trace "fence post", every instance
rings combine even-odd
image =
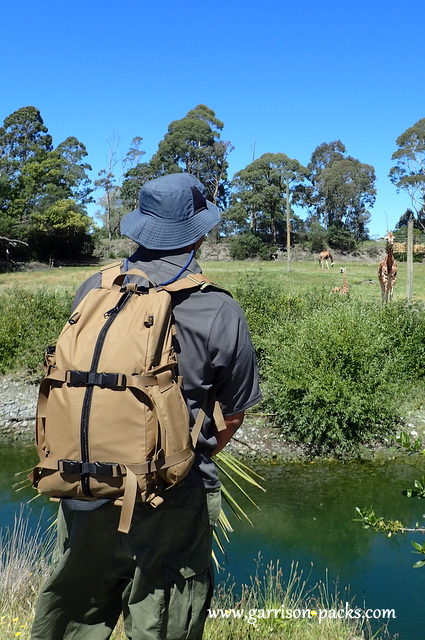
[[[413,297],[413,222],[413,218],[411,215],[408,221],[407,232],[407,246],[406,250],[407,254],[406,256],[407,270],[407,300],[410,305]]]
[[[288,273],[291,269],[290,264],[291,257],[290,252],[291,247],[290,246],[290,240],[291,238],[290,233],[291,229],[290,224],[290,213],[289,190],[289,178],[287,175],[286,180],[286,213],[287,235],[286,241],[287,249],[287,269]]]

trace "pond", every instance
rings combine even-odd
[[[289,575],[291,564],[295,561],[311,585],[327,576],[331,592],[336,584],[342,601],[354,601],[357,606],[374,609],[395,609],[397,619],[390,622],[389,629],[393,634],[398,633],[400,640],[418,640],[424,637],[425,619],[424,609],[425,569],[413,569],[412,565],[420,557],[412,553],[411,540],[425,541],[420,534],[399,535],[390,537],[364,529],[354,520],[356,506],[373,506],[377,514],[390,518],[399,518],[410,526],[423,519],[425,501],[404,498],[401,489],[410,487],[414,479],[423,475],[423,458],[416,456],[363,462],[333,462],[291,463],[270,467],[255,467],[266,479],[267,494],[255,490],[251,493],[261,507],[261,512],[246,506],[255,526],[233,521],[235,532],[227,549],[225,568],[218,577],[224,580],[229,572],[237,584],[247,583],[256,569],[256,560],[260,551],[263,567],[270,561],[279,562],[285,576]],[[3,526],[13,524],[14,513],[19,512],[20,503],[33,495],[31,489],[17,494],[12,488],[14,472],[30,468],[35,456],[31,449],[3,445],[0,451],[0,521]],[[56,509],[43,498],[31,502],[32,518],[48,518]]]

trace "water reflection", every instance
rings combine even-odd
[[[258,514],[247,505],[251,519],[255,521],[255,528],[239,522],[228,553],[227,568],[239,582],[247,581],[255,569],[254,560],[260,549],[265,563],[278,559],[288,572],[292,561],[298,561],[306,574],[311,573],[311,581],[323,579],[328,569],[331,582],[337,582],[342,596],[346,587],[355,595],[358,604],[374,608],[395,608],[399,619],[389,626],[394,633],[399,632],[401,640],[417,640],[424,637],[423,591],[425,582],[425,570],[411,568],[417,558],[411,552],[410,539],[421,539],[420,535],[386,537],[364,529],[352,519],[356,517],[355,506],[373,506],[378,515],[391,518],[399,518],[411,526],[421,519],[425,504],[418,500],[407,500],[400,491],[412,485],[414,479],[423,475],[423,459],[411,457],[407,459],[344,463],[326,462],[307,464],[290,464],[279,467],[258,469],[266,478],[267,494],[258,496],[262,510]]]
[[[395,608],[398,619],[390,625],[391,632],[400,634],[400,640],[419,640],[424,637],[425,620],[424,605],[425,569],[411,569],[418,556],[411,553],[410,540],[425,541],[418,535],[386,537],[364,529],[355,521],[355,506],[373,506],[377,514],[390,518],[399,518],[413,527],[425,511],[425,501],[405,498],[400,491],[411,486],[415,478],[424,474],[424,460],[420,456],[395,460],[343,463],[329,462],[294,464],[256,469],[266,478],[267,494],[258,493],[255,497],[261,506],[259,513],[248,504],[243,504],[255,524],[254,528],[242,523],[235,523],[235,533],[229,546],[226,570],[218,579],[224,579],[228,570],[238,583],[247,582],[255,570],[255,559],[261,551],[264,565],[271,560],[279,560],[288,575],[291,563],[297,561],[306,574],[311,574],[311,583],[324,578],[328,570],[330,583],[337,582],[343,600],[355,595],[357,604],[373,608]],[[0,521],[2,526],[13,524],[13,519],[21,504],[35,495],[30,487],[17,494],[11,486],[16,482],[15,472],[31,468],[37,459],[32,447],[0,447]],[[44,497],[31,502],[31,508],[35,522],[41,516],[46,521],[57,509]]]

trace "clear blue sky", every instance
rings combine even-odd
[[[63,3],[47,0],[3,3],[0,48],[1,105],[0,120],[22,106],[33,105],[39,109],[56,145],[71,134],[86,144],[94,178],[107,161],[109,139],[115,134],[121,138],[120,151],[124,156],[134,135],[144,137],[145,160],[153,154],[170,121],[180,118],[200,102],[212,108],[225,125],[222,136],[236,147],[230,158],[231,175],[251,162],[254,144],[256,157],[266,152],[282,152],[306,164],[317,144],[341,138],[349,154],[376,167],[378,193],[370,227],[371,234],[384,234],[388,223],[391,228],[409,205],[407,196],[397,193],[387,177],[397,136],[425,115],[425,49],[424,44],[425,4],[420,0],[413,2],[360,0],[352,3],[307,0],[299,4],[275,0],[180,1],[88,0]]]

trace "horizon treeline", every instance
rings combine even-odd
[[[376,196],[375,167],[349,155],[342,140],[324,142],[313,150],[307,167],[284,153],[265,153],[230,177],[228,160],[234,146],[221,138],[224,124],[207,105],[198,105],[181,119],[172,121],[152,158],[146,162],[142,136],[135,136],[128,151],[122,160],[118,157],[118,141],[110,141],[109,161],[93,182],[88,174],[92,167],[85,161],[88,155],[85,144],[72,135],[55,146],[38,108],[31,106],[22,107],[6,117],[0,131],[0,260],[82,260],[90,258],[97,242],[110,243],[119,236],[119,223],[124,214],[137,206],[140,188],[148,180],[170,173],[181,171],[192,173],[204,183],[208,198],[223,211],[221,227],[213,232],[211,240],[217,242],[223,237],[231,237],[234,257],[268,256],[286,241],[289,218],[291,244],[302,243],[314,251],[329,247],[349,251],[360,241],[368,240],[368,226]],[[410,214],[414,216],[418,229],[423,231],[425,192],[425,117],[398,136],[389,178],[398,189],[406,189],[413,207],[401,216],[397,228],[404,227]],[[101,194],[97,201],[100,226],[87,214],[87,205],[94,202],[94,190]]]

